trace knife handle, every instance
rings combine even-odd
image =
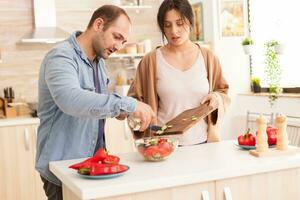
[[[8,99],[9,99],[9,95],[10,97],[9,92],[9,88],[8,87],[4,89],[5,91],[5,98]]]

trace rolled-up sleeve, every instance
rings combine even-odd
[[[79,117],[104,118],[113,117],[117,116],[121,112],[127,112],[129,113],[134,112],[136,105],[136,99],[129,97],[122,97],[118,95],[114,94],[101,94],[95,93],[91,91],[85,90],[81,88],[78,76],[78,67],[69,55],[60,54],[52,57],[46,64],[45,73],[45,77],[46,83],[55,102],[60,109],[64,112],[70,115]]]

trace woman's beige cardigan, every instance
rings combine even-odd
[[[220,140],[216,127],[220,119],[222,118],[230,103],[230,99],[227,94],[229,86],[223,76],[220,64],[218,58],[209,50],[205,48],[198,46],[203,56],[207,71],[207,76],[209,84],[209,92],[216,94],[218,101],[218,109],[209,115],[207,119],[208,127],[208,142],[215,142]],[[129,90],[128,95],[135,98],[140,101],[144,102],[152,107],[153,111],[157,114],[159,99],[157,94],[156,79],[156,49],[155,49],[144,56],[138,66],[136,76]]]

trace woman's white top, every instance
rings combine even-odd
[[[157,83],[157,91],[159,99],[158,108],[158,124],[163,125],[185,110],[199,106],[202,100],[209,92],[209,85],[207,77],[207,73],[202,54],[200,52],[194,64],[188,69],[184,71],[177,69],[168,63],[164,58],[160,49],[157,49],[156,57],[157,65],[157,75],[156,79]],[[201,120],[181,135],[178,135],[179,141],[179,145],[191,145],[201,143],[207,141],[207,123],[203,120]]]

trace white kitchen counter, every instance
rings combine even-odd
[[[7,126],[11,126],[26,125],[35,124],[39,124],[39,118],[36,118],[28,116],[29,117],[21,117],[5,119],[0,119],[0,127]]]
[[[130,170],[124,175],[118,178],[102,180],[96,180],[84,179],[79,176],[76,171],[68,168],[69,165],[80,161],[83,159],[50,162],[50,170],[61,180],[65,187],[72,191],[79,199],[91,199],[109,197],[154,190],[197,183],[201,183],[216,180],[255,174],[300,167],[300,154],[286,155],[282,156],[259,158],[251,156],[247,151],[241,150],[233,144],[233,140],[214,143],[178,148],[176,152],[167,160],[160,162],[146,162],[136,153],[132,153],[120,155],[121,163],[130,166]]]

